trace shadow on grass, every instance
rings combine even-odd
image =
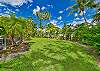
[[[44,48],[39,48],[35,50],[33,50],[28,54],[30,55],[23,55],[15,58],[7,62],[5,62],[1,64],[2,66],[0,70],[1,71],[96,71],[95,67],[96,69],[96,67],[94,62],[92,61],[94,61],[91,56],[87,55],[88,54],[81,52],[83,51],[79,49],[78,51],[76,46],[76,50],[74,47],[73,49],[71,45],[68,45],[64,42],[59,41],[59,42],[48,43],[47,45],[44,45]],[[35,43],[36,42],[31,42],[31,44]],[[9,68],[4,68],[4,67],[8,67]]]
[[[45,49],[40,50],[42,49],[39,50],[39,49],[36,51],[32,51],[31,55],[31,59],[32,58],[34,59],[32,60],[35,67],[35,71],[67,71],[65,70],[70,71],[81,71],[79,70],[84,71],[96,71],[95,66],[94,64],[89,62],[88,60],[86,61],[85,62],[85,57],[81,58],[83,57],[81,56],[77,53],[77,55],[75,52],[74,55],[75,56],[75,53],[77,56],[77,58],[76,59],[70,55],[73,55],[73,54],[69,55],[68,55],[66,51],[65,53],[63,52],[65,49],[63,51],[62,47],[59,51],[54,51],[53,49],[47,48],[43,48]]]

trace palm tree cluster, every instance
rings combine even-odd
[[[75,5],[69,7],[67,10],[71,9],[71,12],[68,14],[70,15],[76,12],[78,13],[78,15],[82,16],[84,19],[84,23],[87,24],[88,24],[87,18],[86,18],[85,14],[85,10],[88,9],[93,9],[93,8],[97,9],[97,13],[94,15],[94,19],[93,22],[96,21],[100,20],[100,2],[96,3],[96,0],[77,0],[76,3],[77,4],[73,4]]]
[[[30,17],[27,19],[26,19],[22,17],[16,18],[16,16],[14,15],[10,15],[12,16],[0,16],[0,27],[5,30],[0,30],[0,34],[3,35],[7,38],[8,38],[10,42],[7,44],[11,44],[12,45],[16,43],[18,39],[19,40],[21,41],[21,42],[25,40],[26,38],[30,37],[30,35],[34,34],[33,30],[36,30],[32,28],[36,26],[35,25],[33,22],[31,17]]]
[[[69,40],[82,43],[89,45],[95,46],[99,46],[100,44],[100,23],[97,21],[100,21],[100,8],[99,4],[95,3],[95,0],[77,0],[77,3],[69,8],[70,9],[72,9],[70,14],[75,12],[82,13],[82,15],[84,19],[85,22],[79,24],[73,25],[67,25],[67,23],[64,23],[62,28],[60,28],[56,25],[53,25],[56,23],[51,23],[44,25],[42,23],[43,20],[48,20],[50,19],[50,15],[49,12],[45,11],[47,12],[36,12],[36,15],[39,21],[40,21],[40,25],[38,27],[33,21],[32,17],[27,18],[27,19],[23,17],[18,17],[18,19],[15,15],[7,16],[0,16],[0,35],[4,35],[7,39],[8,37],[8,45],[12,45],[17,44],[20,42],[21,43],[26,40],[32,37],[38,37],[49,38],[53,38],[60,39]],[[84,13],[84,12],[86,8],[95,8],[97,9],[97,13],[94,16],[93,22],[94,21],[96,21],[96,23],[92,24],[94,23],[89,24]]]

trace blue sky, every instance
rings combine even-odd
[[[8,15],[11,11],[11,13],[15,13],[17,17],[22,16],[26,18],[30,16],[32,16],[36,23],[38,23],[36,15],[33,13],[38,9],[40,9],[42,11],[49,11],[51,15],[51,20],[50,18],[49,22],[52,22],[61,27],[64,22],[67,22],[68,24],[72,23],[73,24],[77,22],[79,22],[79,23],[83,21],[83,18],[81,16],[77,16],[77,13],[75,13],[72,15],[68,16],[68,14],[70,11],[69,9],[68,11],[66,10],[69,6],[73,6],[71,5],[75,4],[75,0],[0,0],[0,15]],[[88,21],[91,21],[92,16],[95,12],[95,10],[89,10],[91,9],[85,11],[86,18],[87,16]],[[48,21],[44,21],[43,23],[48,23]]]

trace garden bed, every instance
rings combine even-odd
[[[28,43],[24,42],[26,43],[22,43],[19,45],[10,45],[6,47],[8,48],[0,50],[0,60],[10,59],[10,58],[18,56],[19,54],[23,54],[21,53],[29,50],[29,48]]]

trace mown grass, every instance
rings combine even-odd
[[[96,67],[96,63],[95,58],[88,54],[87,53],[84,49],[84,48],[80,46],[73,43],[74,42],[59,40],[50,39],[40,38],[34,38],[30,41],[30,51],[29,51],[22,55],[18,56],[15,58],[5,62],[0,62],[0,68],[1,66],[0,71],[97,71]]]

